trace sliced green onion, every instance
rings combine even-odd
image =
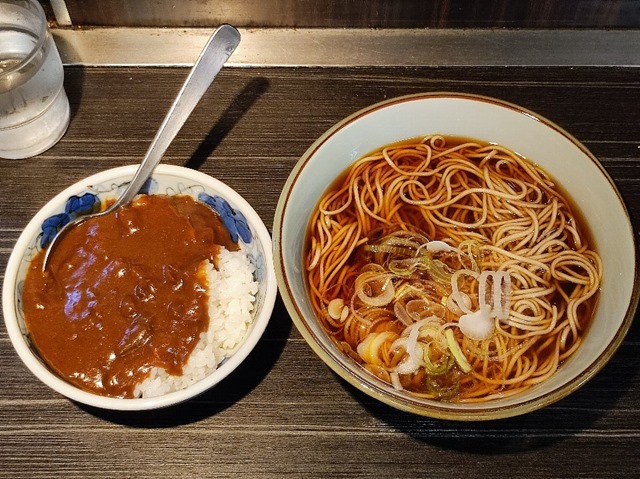
[[[382,253],[395,254],[405,256],[410,256],[414,254],[414,250],[410,248],[399,246],[384,244],[368,244],[364,246],[364,250],[369,252],[376,253]]]
[[[441,284],[450,285],[451,283],[451,279],[455,271],[448,266],[440,260],[434,260],[430,263],[432,264],[430,271],[431,278],[436,282]]]
[[[445,335],[449,349],[454,357],[458,365],[462,370],[463,372],[467,373],[471,371],[471,366],[465,357],[463,353],[455,339],[453,332],[450,328],[445,331]]]
[[[418,343],[423,350],[423,360],[425,364],[425,369],[429,375],[441,375],[447,373],[450,369],[453,364],[454,360],[452,356],[448,355],[442,357],[440,361],[434,362],[430,358],[431,352],[429,344],[422,343]]]
[[[390,261],[388,265],[389,270],[393,273],[400,276],[408,276],[412,274],[415,270],[417,266],[416,260],[412,258],[409,259],[395,260]]]
[[[418,268],[424,271],[430,271],[432,267],[433,260],[431,256],[429,255],[422,255],[418,257],[417,256],[418,264]]]

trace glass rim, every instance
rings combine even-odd
[[[35,11],[29,9],[28,11],[35,13],[41,21],[40,27],[37,33],[38,37],[37,41],[33,47],[26,56],[14,65],[2,72],[0,72],[0,80],[1,80],[8,76],[17,72],[30,62],[36,54],[42,47],[48,35],[48,22],[42,5],[36,0],[26,0],[31,6],[35,8]],[[3,3],[21,7],[13,2],[4,0],[0,0],[0,3]]]

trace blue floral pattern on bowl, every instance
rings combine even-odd
[[[218,213],[231,236],[233,242],[237,242],[240,237],[245,244],[250,244],[252,240],[252,235],[245,217],[241,212],[233,209],[226,200],[219,196],[213,195],[202,192],[198,195],[198,199],[209,206]]]
[[[47,247],[61,228],[77,217],[100,211],[102,206],[105,195],[109,197],[118,197],[127,186],[129,182],[105,184],[88,187],[92,192],[86,192],[81,195],[74,195],[68,198],[63,212],[50,216],[42,223],[39,247],[43,249]],[[217,195],[212,195],[202,191],[203,187],[199,185],[185,186],[179,184],[177,188],[171,187],[167,188],[166,194],[189,194],[196,197],[218,213],[230,234],[232,241],[237,242],[240,238],[247,246],[252,243],[253,236],[245,216],[229,204],[227,200]],[[158,185],[156,180],[149,178],[141,188],[140,194],[152,194],[158,191]]]
[[[117,191],[119,195],[129,182],[117,184],[112,184],[110,190],[96,186],[89,188],[96,193],[86,192],[81,195],[74,195],[68,198],[63,212],[48,217],[43,223],[41,227],[42,232],[40,237],[39,246],[43,249],[47,247],[62,227],[77,217],[97,212],[102,209],[102,203],[99,194]],[[157,187],[156,182],[153,178],[149,178],[143,185],[138,193],[143,194],[151,194]]]
[[[41,228],[42,232],[40,239],[40,248],[46,248],[61,228],[77,217],[101,210],[101,201],[97,195],[87,192],[80,196],[75,195],[70,197],[65,204],[64,212],[51,216],[44,221]]]

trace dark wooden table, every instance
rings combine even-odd
[[[340,379],[315,356],[294,327],[280,299],[260,345],[234,374],[210,391],[183,405],[150,412],[120,413],[94,409],[73,403],[44,386],[23,366],[10,343],[3,322],[0,326],[0,478],[183,477],[377,477],[486,477],[577,478],[640,477],[640,322],[635,323],[619,351],[597,377],[571,396],[543,410],[510,419],[480,423],[448,422],[401,413],[369,398]],[[532,109],[569,130],[599,157],[624,196],[637,230],[640,226],[640,69],[634,68],[384,68],[366,69],[225,68],[169,150],[164,162],[196,168],[231,185],[252,204],[270,229],[280,191],[295,162],[316,137],[341,118],[367,105],[393,96],[424,91],[462,91],[495,96]],[[72,104],[72,122],[61,143],[39,157],[21,161],[0,160],[0,275],[4,271],[12,246],[32,215],[54,194],[83,177],[107,168],[139,162],[188,70],[167,68],[71,68],[66,69],[66,88]]]

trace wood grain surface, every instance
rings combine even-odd
[[[613,360],[591,381],[570,396],[542,410],[511,419],[479,423],[461,423],[414,416],[380,404],[342,381],[312,352],[293,325],[279,298],[270,325],[258,346],[238,370],[213,389],[185,404],[157,411],[132,413],[107,412],[73,403],[44,386],[23,366],[9,341],[4,323],[0,324],[0,478],[196,477],[303,478],[360,477],[384,478],[447,477],[613,478],[638,476],[640,469],[640,324],[636,321]],[[404,94],[426,91],[460,91],[489,95],[519,104],[555,121],[583,142],[602,162],[624,197],[636,228],[640,227],[640,68],[506,68],[275,69],[224,69],[166,155],[165,163],[190,166],[222,180],[243,194],[270,228],[280,191],[293,165],[315,138],[343,117],[377,101]],[[47,200],[73,182],[104,169],[139,162],[187,73],[187,69],[120,68],[66,69],[66,88],[72,104],[72,121],[66,136],[52,150],[29,160],[0,160],[0,272],[3,276],[11,249],[23,227]]]

